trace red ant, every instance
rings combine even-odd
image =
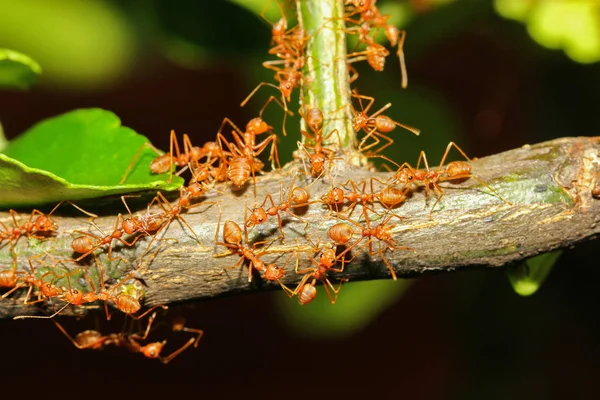
[[[225,118],[222,123],[217,135],[217,142],[224,152],[223,144],[228,149],[228,153],[232,155],[229,162],[228,177],[237,187],[241,186],[252,176],[254,184],[254,190],[256,196],[256,179],[255,174],[261,171],[263,164],[257,158],[271,143],[271,149],[269,159],[274,169],[273,162],[276,162],[278,169],[280,165],[276,146],[277,136],[273,133],[260,143],[256,144],[256,135],[267,133],[273,128],[260,118],[255,118],[249,121],[246,127],[246,131],[242,132],[229,118]],[[232,134],[235,143],[230,143],[221,132],[227,122],[233,129]]]
[[[154,241],[158,232],[167,227],[174,218],[179,219],[192,233],[199,244],[202,245],[197,235],[193,229],[181,215],[183,212],[199,206],[217,204],[214,202],[203,202],[191,204],[192,200],[196,199],[205,195],[206,191],[206,187],[199,183],[193,183],[186,187],[180,187],[180,196],[176,204],[172,205],[164,196],[161,192],[158,192],[148,206],[150,208],[155,202],[161,207],[164,212],[163,216],[167,219],[163,221],[161,225],[155,233],[152,241]],[[153,243],[151,242],[149,246]]]
[[[112,244],[113,240],[116,240],[129,247],[132,247],[141,236],[137,236],[132,242],[128,242],[121,237],[126,233],[122,226],[119,226],[122,220],[122,215],[118,214],[113,230],[111,234],[107,234],[99,227],[95,223],[91,222],[93,226],[106,236],[102,237],[90,233],[77,230],[75,232],[84,235],[76,238],[72,241],[71,246],[75,252],[82,255],[73,261],[77,262],[86,257],[97,249],[104,245],[108,245],[108,259],[111,260]],[[95,244],[92,238],[96,239]]]
[[[367,183],[366,181],[362,181],[362,187],[358,188],[354,181],[350,180],[342,185],[346,186],[349,182],[352,187],[352,191],[344,194],[344,198],[350,203],[348,217],[350,217],[355,207],[359,203],[362,205],[372,205],[375,201],[379,201],[385,208],[389,209],[405,201],[407,189],[403,191],[397,188],[391,187],[386,187],[377,192],[374,191],[373,182],[375,180],[380,181],[374,177],[370,179],[370,184],[371,194],[365,191]]]
[[[286,239],[283,231],[283,227],[280,213],[285,212],[289,215],[305,223],[305,229],[308,225],[309,222],[288,210],[308,206],[308,201],[300,202],[297,200],[304,200],[304,193],[310,193],[305,190],[299,198],[294,195],[300,192],[294,190],[303,188],[294,188],[296,176],[294,176],[288,190],[286,199],[284,201],[283,182],[280,187],[280,202],[276,205],[270,193],[266,195],[262,204],[258,207],[253,208],[245,225],[249,227],[264,223],[267,220],[268,216],[277,216],[279,228],[282,237],[282,241]],[[264,207],[268,200],[272,206],[266,209]]]
[[[130,217],[125,219],[123,219],[121,227],[125,234],[131,235],[137,232],[143,233],[139,236],[151,235],[153,232],[157,232],[162,226],[164,221],[165,215],[164,213],[150,213],[150,207],[148,204],[146,213],[141,215],[133,215],[125,199],[128,197],[140,197],[135,195],[123,195],[121,199],[127,210]]]
[[[304,130],[299,130],[304,138],[314,143],[314,145],[309,145],[298,142],[298,146],[302,148],[308,157],[311,168],[311,175],[314,177],[319,177],[324,173],[325,163],[327,160],[331,161],[335,153],[334,150],[324,147],[323,144],[335,133],[338,137],[338,143],[341,143],[338,130],[334,129],[325,136],[322,135],[323,121],[323,115],[320,109],[316,108],[311,108],[306,111],[305,115],[301,115],[304,118],[313,134],[308,133]],[[314,153],[310,154],[307,149],[312,149]]]
[[[210,154],[214,151],[214,143],[208,141],[203,147],[193,146],[187,133],[183,135],[183,142],[184,152],[181,153],[177,140],[177,136],[174,130],[171,130],[170,137],[170,148],[169,153],[164,153],[149,142],[144,142],[140,147],[133,158],[119,184],[124,184],[135,163],[144,148],[149,148],[160,155],[153,159],[150,164],[150,171],[155,174],[170,173],[169,182],[172,182],[173,170],[173,166],[179,167],[186,167],[192,161],[196,162]],[[178,176],[187,169],[184,168],[176,174]],[[175,155],[172,154],[175,149]]]
[[[285,271],[281,268],[277,267],[273,264],[265,264],[260,258],[265,252],[264,250],[257,254],[256,247],[265,243],[267,241],[256,242],[250,246],[248,242],[248,234],[246,226],[247,219],[246,208],[244,214],[244,235],[242,238],[242,231],[239,225],[233,221],[229,220],[224,222],[223,237],[224,242],[215,241],[217,245],[225,246],[233,252],[240,255],[239,260],[232,266],[223,268],[223,272],[229,269],[234,269],[239,267],[245,260],[249,260],[248,273],[248,281],[252,282],[252,270],[254,269],[260,272],[264,272],[265,279],[272,280],[279,280],[285,275]]]
[[[417,169],[412,168],[409,163],[405,163],[400,166],[385,156],[380,157],[395,164],[399,167],[397,171],[392,178],[392,183],[398,183],[410,186],[419,182],[424,183],[427,199],[430,194],[430,185],[439,195],[431,210],[431,214],[445,193],[439,185],[439,182],[458,180],[465,180],[471,178],[476,180],[497,195],[503,201],[509,205],[513,204],[503,199],[494,189],[472,173],[472,167],[469,163],[471,160],[466,155],[464,151],[453,142],[449,142],[445,152],[438,167],[430,170],[425,153],[421,151],[417,164]],[[449,152],[452,147],[456,148],[467,161],[454,161],[445,166],[444,164]],[[425,170],[420,170],[419,166],[422,159],[425,165]]]
[[[14,292],[26,285],[29,285],[29,289],[24,299],[24,304],[34,304],[42,301],[42,296],[48,299],[60,296],[62,293],[60,289],[51,282],[44,281],[45,277],[51,274],[57,277],[54,271],[51,270],[43,274],[40,278],[36,278],[32,261],[38,257],[49,255],[47,252],[30,257],[28,261],[31,273],[25,273],[23,279],[16,276],[22,273],[16,271],[16,254],[13,247],[14,260],[13,269],[10,275],[6,274],[5,278],[8,280],[13,280],[11,278],[22,279],[22,283],[17,284],[15,280],[14,285],[11,285],[12,289],[2,295],[2,298],[6,298]],[[34,286],[38,289],[38,300],[33,302],[28,301]],[[4,282],[8,284],[13,282]],[[56,265],[57,261],[53,264]],[[9,287],[8,285],[4,287]]]
[[[143,354],[146,358],[153,359],[159,359],[163,364],[167,364],[193,344],[196,348],[204,333],[201,329],[186,328],[181,322],[175,322],[172,327],[173,331],[182,331],[196,333],[197,337],[192,337],[180,348],[167,356],[160,356],[161,352],[167,341],[148,343],[150,344],[142,345],[138,342],[147,338],[156,315],[156,311],[150,317],[145,331],[143,335],[122,333],[103,335],[99,332],[94,330],[87,330],[80,333],[73,338],[66,331],[57,321],[53,320],[58,329],[70,340],[73,345],[79,349],[85,349],[100,350],[109,345],[114,345],[118,347],[124,347],[133,352]]]
[[[378,225],[371,227],[367,211],[370,208],[364,207],[362,214],[365,218],[366,227],[342,215],[338,214],[338,218],[344,219],[358,227],[361,231],[361,238],[339,254],[345,254],[351,250],[365,239],[368,241],[358,248],[363,249],[367,244],[369,247],[369,255],[374,257],[373,246],[373,240],[377,238],[379,245],[379,249],[376,253],[381,255],[382,259],[391,273],[393,279],[396,280],[396,273],[384,254],[386,250],[415,250],[405,246],[399,246],[392,236],[392,231],[396,224],[388,224],[393,217],[402,218],[395,214],[387,215]],[[382,243],[386,245],[382,249]],[[354,258],[347,262],[351,262]]]
[[[371,154],[379,153],[392,144],[394,140],[383,134],[388,133],[395,129],[395,126],[399,126],[411,132],[416,135],[420,135],[420,130],[404,124],[399,123],[386,116],[380,115],[392,105],[388,103],[372,114],[368,115],[370,109],[376,100],[372,97],[360,95],[353,91],[352,97],[358,98],[362,111],[357,111],[351,103],[352,111],[354,115],[353,124],[353,129],[357,132],[363,129],[367,134],[361,141],[358,148],[361,152],[366,151],[379,144],[382,139],[388,142]],[[367,106],[363,108],[362,99],[370,101]],[[365,146],[366,141],[370,138],[373,138],[373,142]]]
[[[8,228],[4,223],[0,222],[0,225],[4,228],[4,232],[0,232],[0,243],[5,240],[8,240],[12,243],[18,241],[19,238],[24,235],[29,238],[44,239],[58,230],[57,224],[50,218],[59,206],[66,202],[67,202],[80,211],[93,218],[97,218],[98,216],[88,212],[79,207],[72,202],[63,200],[56,205],[50,212],[49,214],[45,214],[35,208],[30,215],[29,219],[21,225],[17,222],[18,213],[11,209],[10,212],[14,226],[13,228]],[[36,216],[34,221],[34,216]]]
[[[302,306],[313,301],[317,294],[316,285],[317,280],[321,280],[331,303],[335,304],[342,285],[348,279],[342,279],[336,289],[327,277],[327,272],[332,272],[341,273],[344,269],[344,254],[336,255],[335,245],[331,247],[323,250],[320,255],[318,262],[310,256],[307,257],[315,267],[298,270],[299,266],[299,257],[297,257],[296,268],[295,270],[297,274],[305,274],[294,291],[284,286],[284,290],[288,296],[298,295],[298,301]],[[334,267],[338,260],[342,261],[341,268]]]

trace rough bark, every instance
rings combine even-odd
[[[425,209],[426,193],[421,186],[405,203],[393,210],[404,219],[395,221],[394,238],[400,244],[414,249],[414,251],[389,251],[385,253],[399,277],[411,277],[434,272],[448,272],[460,269],[503,266],[541,253],[570,246],[595,236],[599,230],[600,202],[591,195],[596,186],[599,163],[600,137],[559,139],[516,149],[473,161],[473,173],[512,204],[504,202],[473,178],[459,183],[443,182],[444,196],[431,215],[429,209],[435,200],[433,193],[428,200],[429,208]],[[204,246],[200,245],[176,219],[159,236],[177,241],[155,241],[148,255],[140,259],[147,249],[150,237],[142,239],[132,248],[125,246],[114,248],[113,257],[122,257],[128,261],[109,268],[104,255],[100,257],[109,275],[115,279],[133,271],[146,285],[145,305],[167,304],[246,292],[279,289],[279,284],[264,282],[255,274],[252,283],[248,283],[246,266],[223,273],[223,267],[234,265],[240,256],[228,255],[224,247],[214,245],[220,207],[214,206],[195,207],[183,216],[196,233]],[[73,257],[70,245],[75,229],[89,229],[86,216],[55,217],[60,228],[56,237],[43,241],[20,239],[16,247],[19,269],[28,268],[28,258],[46,248],[58,257]],[[284,220],[285,244],[275,240],[268,248],[264,260],[282,265],[292,251],[309,249],[302,222],[286,216]],[[357,251],[361,254],[342,273],[333,275],[333,280],[348,278],[352,281],[389,278],[390,274],[379,256],[369,257],[368,246]],[[224,220],[234,220],[242,226],[246,201],[252,206],[252,187],[248,186],[245,191],[213,193],[205,200],[221,203],[221,229]],[[296,170],[302,170],[302,164],[290,164],[278,173],[266,174],[258,179],[258,202],[272,192],[277,203],[281,181],[286,190],[296,175],[296,185],[305,186],[309,183]],[[307,231],[314,241],[328,242],[326,230],[337,221],[323,204],[315,203],[299,214],[309,223]],[[372,176],[387,180],[391,173],[375,173],[338,161],[331,173],[336,184],[352,179],[357,182]],[[49,312],[47,303],[24,306],[14,296],[0,301],[0,317]],[[250,231],[249,243],[279,237],[277,222],[274,218]],[[106,231],[111,231],[117,213],[125,211],[121,205],[106,206],[109,213],[95,222]],[[329,179],[319,179],[310,187],[311,199],[317,200],[333,186]],[[285,266],[288,275],[283,281],[292,288],[302,278],[294,272],[296,257]],[[12,264],[9,245],[0,249],[0,262],[4,267]],[[101,304],[87,307],[69,307],[64,314],[82,313]],[[73,278],[73,284],[86,289],[86,280]],[[301,256],[300,268],[312,266],[306,256]],[[357,220],[362,208],[358,204],[352,218]],[[1,221],[9,221],[8,213],[0,213]],[[88,267],[93,280],[95,267]],[[361,234],[355,233],[352,241],[359,239]]]

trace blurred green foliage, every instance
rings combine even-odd
[[[589,0],[556,0],[550,1],[528,0],[495,0],[495,6],[498,13],[506,18],[517,20],[526,24],[530,36],[538,43],[550,49],[562,49],[573,60],[582,63],[594,63],[600,61],[600,2]]]
[[[135,53],[135,40],[125,17],[113,3],[102,1],[68,0],[0,0],[0,47],[17,49],[29,55],[43,65],[45,74],[43,79],[64,89],[73,88],[98,88],[122,76],[132,63]]]
[[[529,296],[535,293],[541,286],[546,279],[563,251],[559,250],[553,252],[542,254],[528,259],[516,267],[507,269],[507,274],[514,291],[521,296]]]
[[[288,324],[290,331],[301,336],[337,339],[353,335],[366,327],[371,321],[375,319],[388,307],[398,300],[414,282],[413,280],[380,280],[367,282],[354,282],[343,284],[336,304],[332,305],[323,287],[319,286],[316,298],[310,303],[303,306],[298,304],[296,299],[291,300],[282,292],[277,299],[277,308],[282,319]]]
[[[0,89],[9,88],[26,89],[36,82],[41,72],[41,68],[39,64],[28,56],[24,54],[8,49],[0,49]]]

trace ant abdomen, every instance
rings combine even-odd
[[[470,175],[472,170],[472,166],[468,163],[463,161],[454,161],[449,163],[446,167],[446,171],[448,175],[448,178],[466,176]]]
[[[298,294],[298,301],[301,305],[305,305],[313,301],[317,294],[317,290],[314,285],[310,284],[305,284],[300,290]]]

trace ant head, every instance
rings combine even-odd
[[[140,224],[139,217],[132,217],[124,220],[123,220],[122,224],[122,228],[125,232],[127,234],[133,234],[136,230],[137,228]]]
[[[35,227],[37,231],[42,232],[49,232],[56,231],[58,228],[57,224],[54,223],[48,216],[44,215],[41,215],[36,218],[35,223]]]
[[[327,160],[327,156],[325,154],[321,153],[313,153],[310,158],[310,162],[313,173],[313,175],[317,174],[318,176],[323,171],[325,162]]]
[[[49,298],[52,297],[58,296],[61,292],[54,284],[47,282],[42,282],[41,288],[42,292],[43,295]]]
[[[265,268],[264,279],[271,281],[276,281],[281,279],[285,277],[286,273],[284,269],[276,266],[275,264],[268,264]]]
[[[253,209],[249,217],[249,221],[253,224],[260,224],[265,222],[267,218],[267,214],[263,208],[257,208]]]
[[[147,358],[152,359],[159,358],[161,353],[162,349],[166,343],[166,341],[162,341],[164,342],[158,342],[150,343],[142,347],[141,350],[142,354]]]
[[[266,123],[262,118],[258,117],[254,118],[247,123],[246,127],[246,131],[249,133],[257,135],[260,134],[267,132],[273,129],[273,128]]]
[[[410,169],[405,167],[400,170],[396,173],[395,180],[400,183],[405,184],[411,183],[415,180],[415,176],[414,172]]]
[[[81,304],[83,299],[83,293],[77,289],[72,289],[74,288],[68,289],[64,287],[60,289],[64,292],[64,296],[67,301],[68,302],[72,304]]]
[[[332,267],[335,263],[336,256],[336,252],[333,248],[329,248],[322,251],[320,255],[319,260],[320,264],[328,268]]]
[[[284,97],[285,97],[288,103],[291,101],[291,94],[294,86],[293,85],[291,81],[292,81],[292,76],[287,79],[282,81],[279,86],[279,89]]]
[[[197,198],[203,196],[206,192],[206,188],[203,184],[196,182],[189,184],[187,188],[188,193],[190,194],[192,198]]]

